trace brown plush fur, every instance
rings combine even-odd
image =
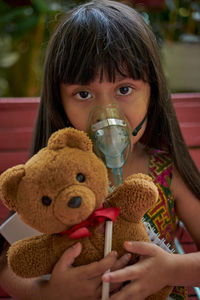
[[[68,235],[60,236],[59,233],[84,220],[104,202],[105,207],[115,206],[120,208],[120,213],[114,225],[113,234],[113,249],[117,250],[120,257],[124,252],[123,244],[125,240],[150,241],[141,219],[147,210],[156,202],[158,195],[157,189],[149,176],[142,174],[133,175],[127,178],[124,183],[117,188],[111,194],[107,194],[108,183],[107,170],[103,163],[92,151],[92,143],[85,133],[71,128],[56,131],[50,138],[47,147],[41,150],[24,165],[19,165],[4,172],[0,177],[0,187],[1,197],[6,206],[17,211],[23,221],[44,234],[18,241],[11,246],[8,252],[8,264],[17,275],[28,278],[50,273],[63,252],[78,240],[70,239]],[[103,223],[94,228],[90,228],[91,237],[81,239],[83,249],[80,255],[75,261],[75,265],[87,264],[102,258],[104,249]],[[167,297],[171,288],[168,287],[147,299],[161,300]],[[68,206],[69,201],[76,196],[83,197],[79,208],[72,208]],[[83,174],[85,179],[82,183],[77,180],[77,174]],[[48,197],[49,205],[43,203],[44,196]],[[136,261],[137,257],[133,255],[131,264]]]

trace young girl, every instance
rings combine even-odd
[[[123,171],[124,178],[132,174],[140,172],[151,175],[156,184],[160,195],[155,207],[149,210],[144,218],[160,233],[160,237],[171,243],[173,248],[178,218],[183,222],[191,234],[198,248],[200,248],[200,236],[199,232],[200,224],[200,177],[197,169],[192,161],[182,137],[166,85],[161,66],[154,36],[139,14],[131,8],[121,3],[107,0],[90,2],[78,7],[62,20],[55,31],[49,45],[45,65],[43,86],[34,139],[32,155],[45,146],[51,133],[61,128],[71,126],[85,131],[89,113],[94,106],[112,103],[117,103],[127,118],[134,135],[131,139],[131,153]],[[128,252],[141,253],[141,259],[135,265],[126,267],[129,254],[116,261],[115,251],[97,263],[86,266],[73,268],[69,266],[82,250],[80,242],[64,253],[55,267],[49,281],[40,278],[28,280],[18,278],[8,270],[4,261],[0,276],[0,284],[16,299],[67,299],[99,299],[101,292],[101,281],[119,282],[130,281],[127,285],[112,295],[113,299],[143,299],[167,285],[176,286],[171,295],[172,299],[188,299],[185,288],[177,286],[195,286],[200,285],[200,252],[182,255],[176,254],[170,254],[156,245],[139,242],[135,243],[127,241],[124,245]],[[117,271],[102,275],[110,267]],[[112,174],[109,174],[112,183]]]

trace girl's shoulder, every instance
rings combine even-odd
[[[170,153],[165,150],[155,149],[148,149],[149,161],[149,175],[153,178],[155,182],[162,182],[168,181],[168,185],[170,180],[171,183],[173,169],[174,167],[172,158],[170,154]]]
[[[163,149],[147,148],[148,155],[153,158],[162,159],[160,158],[170,160],[172,161],[172,158],[170,154],[167,150]]]

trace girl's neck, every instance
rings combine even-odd
[[[124,179],[129,176],[136,173],[141,173],[148,174],[149,172],[149,157],[147,152],[144,147],[141,143],[136,143],[133,147],[128,159],[123,168],[123,177]],[[111,170],[108,171],[110,182],[113,184],[114,184],[114,182],[113,175]]]

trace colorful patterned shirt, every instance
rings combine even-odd
[[[174,240],[176,233],[178,223],[178,219],[175,210],[174,206],[175,202],[171,190],[171,184],[173,165],[170,155],[166,152],[157,150],[152,150],[148,153],[150,154],[149,163],[149,174],[152,178],[158,189],[159,193],[159,198],[156,204],[146,213],[144,217],[145,221],[149,222],[152,227],[154,227],[156,232],[159,233],[159,239],[165,239],[166,243],[171,245],[172,248],[174,248]],[[187,299],[187,293],[186,288],[182,287],[174,287],[174,288],[170,296],[172,299],[183,300]]]

